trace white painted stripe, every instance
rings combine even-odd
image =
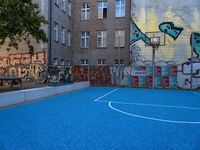
[[[169,123],[184,124],[200,124],[200,122],[196,121],[198,122],[185,121],[183,121],[169,120],[161,119],[149,117],[138,115],[126,112],[115,108],[110,104],[113,102],[109,102],[109,106],[111,109],[121,113],[127,115],[134,117],[143,119],[156,121]]]
[[[113,90],[110,92],[109,92],[106,94],[94,100],[95,101],[97,101],[105,97],[110,94],[114,93],[116,91],[120,89],[118,88],[114,90]]]
[[[192,92],[195,94],[199,95],[200,97],[200,93],[196,92]]]
[[[183,109],[200,110],[200,108],[196,107],[190,107],[178,106],[164,105],[151,104],[139,103],[130,103],[126,102],[112,101],[101,101],[99,102],[104,102],[108,103],[111,102],[117,104],[133,105],[142,106],[158,107],[170,108]]]

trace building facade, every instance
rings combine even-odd
[[[130,0],[114,0],[110,1],[102,0],[95,1],[91,0],[73,0],[73,27],[73,61],[74,65],[108,65],[129,64],[129,38],[130,32],[129,34],[130,28]]]
[[[71,42],[72,38],[72,22],[73,24],[72,15],[72,4],[71,0],[53,0],[49,1],[49,7],[48,19],[51,24],[49,24],[49,34],[51,34],[51,36],[49,36],[49,40],[48,55],[49,64],[62,65],[71,65],[72,63],[72,46]]]

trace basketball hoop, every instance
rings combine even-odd
[[[152,37],[150,38],[151,42],[150,40],[150,46],[151,46],[155,49],[157,50],[160,45],[160,37]]]

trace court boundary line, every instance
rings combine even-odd
[[[122,104],[129,105],[144,106],[158,107],[169,108],[184,109],[196,110],[200,110],[200,108],[196,107],[188,107],[180,106],[166,105],[151,104],[139,103],[132,103],[117,101],[99,101],[97,102],[102,102],[103,104],[103,102],[107,103],[111,102],[115,104]]]
[[[200,93],[196,92],[193,91],[193,93],[199,96],[200,96]]]
[[[103,98],[117,91],[118,90],[120,89],[118,88],[116,89],[115,89],[99,97],[94,100],[92,100],[96,102]]]
[[[160,119],[151,117],[141,116],[143,115],[138,115],[131,113],[126,112],[116,108],[111,105],[112,102],[110,100],[109,105],[110,109],[111,109],[120,113],[130,116],[143,119],[156,121],[168,123],[184,124],[200,124],[200,122],[196,121],[198,122],[186,121],[178,121],[174,120]]]

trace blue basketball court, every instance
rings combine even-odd
[[[12,108],[0,109],[0,150],[80,150],[103,150],[107,149],[120,150],[196,150],[200,149],[200,92],[186,91],[147,89],[119,88],[108,88],[93,87],[82,90],[76,91],[62,95],[52,97],[28,104],[20,105]]]

